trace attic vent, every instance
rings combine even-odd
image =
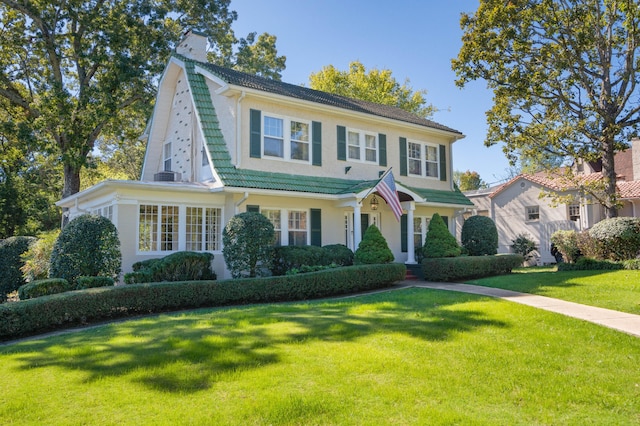
[[[181,174],[177,172],[167,171],[164,171],[154,174],[154,181],[161,182],[172,182],[179,181],[181,177]]]

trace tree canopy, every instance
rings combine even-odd
[[[255,39],[255,33],[238,40],[230,27],[237,18],[237,13],[229,9],[230,0],[162,0],[151,2],[140,0],[125,0],[52,2],[44,0],[0,0],[0,97],[22,112],[35,134],[53,143],[55,156],[61,159],[64,175],[63,198],[80,190],[80,172],[99,139],[110,126],[117,128],[121,115],[136,105],[150,106],[156,89],[155,84],[173,47],[187,29],[197,30],[208,37],[212,54],[228,66],[232,65],[276,78],[284,67],[284,57],[278,57],[275,50],[275,37],[264,34]]]
[[[617,215],[614,157],[615,153],[628,147],[628,141],[640,122],[640,91],[638,84],[640,77],[640,5],[634,0],[482,0],[475,14],[462,14],[463,45],[452,65],[458,76],[457,84],[461,86],[472,80],[484,79],[494,94],[494,106],[486,113],[489,127],[485,145],[505,142],[505,153],[510,154],[519,151],[530,159],[548,155],[602,162],[603,180],[599,188],[584,186],[585,190],[605,206],[608,217]],[[568,167],[568,177],[573,178]]]
[[[348,71],[340,71],[332,65],[325,66],[320,72],[310,74],[310,88],[351,98],[364,100],[381,104],[395,106],[425,118],[431,117],[436,110],[434,106],[427,103],[425,97],[427,93],[425,89],[413,92],[408,79],[401,85],[392,75],[392,71],[386,69],[380,70],[374,68],[367,71],[364,65],[358,61],[350,62]]]
[[[477,190],[483,188],[487,188],[488,186],[486,182],[481,178],[478,172],[468,170],[464,172],[454,171],[454,181],[460,190],[463,191]]]

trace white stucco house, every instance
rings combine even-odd
[[[189,32],[172,55],[160,80],[155,108],[145,135],[147,147],[141,178],[137,181],[105,181],[58,202],[70,219],[85,213],[96,213],[110,218],[118,228],[123,258],[123,272],[130,272],[132,263],[184,250],[209,251],[215,254],[213,267],[219,277],[228,277],[222,254],[222,230],[231,216],[246,211],[261,212],[273,222],[280,245],[323,245],[341,243],[355,250],[367,225],[376,224],[388,242],[397,262],[415,263],[414,248],[424,241],[427,222],[436,211],[446,218],[451,231],[455,233],[455,216],[474,205],[452,184],[452,144],[465,136],[458,131],[395,108],[333,95],[216,66],[206,62],[206,38],[197,33]],[[374,187],[380,176],[391,167],[404,215],[399,221]]]
[[[534,174],[521,174],[503,184],[490,188],[464,193],[473,203],[475,207],[464,215],[476,214],[487,216],[493,219],[498,230],[499,240],[498,253],[510,253],[512,242],[519,234],[526,234],[538,244],[537,264],[555,263],[555,259],[551,252],[550,236],[557,230],[586,230],[604,218],[604,207],[590,197],[580,196],[574,185],[568,183],[560,176],[551,176],[544,172]],[[628,150],[617,153],[614,160],[617,179],[617,189],[622,206],[619,211],[620,216],[640,216],[640,140],[635,139]],[[574,174],[583,180],[597,180],[602,179],[600,163],[579,162],[572,166]],[[573,201],[568,204],[554,204],[550,198],[543,195],[550,192],[573,196]],[[465,217],[458,217],[458,230],[462,225]]]

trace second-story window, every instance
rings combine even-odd
[[[378,159],[378,140],[376,135],[356,130],[348,130],[347,135],[347,151],[349,160],[363,161],[377,163]]]
[[[269,157],[274,157],[289,160],[297,160],[306,162],[310,162],[310,123],[298,120],[264,115],[263,145],[263,155]]]
[[[437,178],[439,175],[439,160],[438,147],[433,145],[417,143],[415,142],[408,142],[407,150],[408,158],[408,166],[409,174],[414,175],[428,177],[433,177]]]

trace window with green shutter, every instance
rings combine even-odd
[[[337,159],[346,161],[346,128],[343,126],[337,126]]]
[[[255,158],[261,158],[261,111],[252,109],[250,111],[250,157]]]
[[[320,122],[312,121],[312,164],[316,166],[322,166],[322,127]]]
[[[384,134],[379,134],[378,136],[379,148],[379,165],[382,166],[387,166],[387,161],[386,140],[386,135]]]

